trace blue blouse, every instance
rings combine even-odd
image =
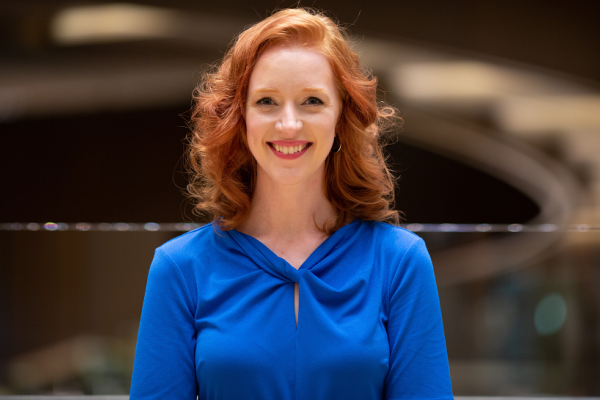
[[[175,238],[157,249],[149,273],[138,336],[130,399],[199,399],[240,400],[251,399],[298,400],[453,399],[439,302],[432,265],[423,240],[409,231],[383,223],[355,220],[326,239],[297,270],[256,239],[235,230],[224,232],[210,224]],[[294,306],[294,282],[299,283],[299,312],[296,326]]]

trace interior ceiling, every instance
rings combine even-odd
[[[95,4],[91,2],[45,2],[26,0],[2,5],[0,36],[3,49],[0,61],[0,121],[11,123],[32,118],[50,118],[60,115],[101,113],[107,111],[172,107],[188,103],[194,80],[193,75],[220,56],[235,33],[279,7],[291,5],[284,2],[260,1],[249,3],[239,1],[209,2],[171,1],[138,2],[137,7],[119,6],[118,13],[110,14],[109,6],[95,7],[88,15],[103,15],[102,26],[124,25],[129,34],[144,31],[144,40],[66,43],[64,35],[57,34],[56,25],[69,26],[62,17],[77,6]],[[309,5],[328,10],[360,37],[357,47],[367,65],[372,66],[386,88],[392,88],[389,101],[413,107],[436,108],[439,104],[467,106],[462,110],[449,110],[455,114],[468,110],[467,120],[477,118],[480,111],[496,130],[507,130],[497,121],[508,93],[510,105],[515,102],[514,96],[548,96],[547,86],[551,86],[554,94],[586,95],[581,89],[541,81],[529,88],[521,83],[537,80],[501,66],[504,50],[530,56],[535,53],[550,67],[557,48],[538,41],[541,36],[549,38],[559,30],[570,44],[569,49],[580,51],[580,56],[597,57],[598,52],[581,51],[582,47],[593,47],[600,36],[583,34],[596,25],[576,20],[591,21],[593,17],[574,6],[561,15],[559,6],[546,5],[542,12],[527,5],[497,7],[494,3],[467,1],[449,6],[444,3],[381,3],[364,10],[362,4],[324,0]],[[458,160],[473,159],[475,167],[502,179],[496,166],[491,169],[490,158],[479,154],[465,155],[463,145],[454,156]],[[539,178],[525,185],[510,178],[507,182],[542,204],[544,198],[560,198],[541,190],[539,194],[527,192]],[[433,143],[420,143],[427,148],[442,140],[450,128],[449,121],[440,121]],[[554,222],[563,222],[571,201],[564,200],[563,212],[552,212]],[[455,82],[446,94],[438,93],[444,82]],[[90,25],[82,14],[78,14],[79,26],[88,29]],[[521,29],[521,39],[507,45],[507,38],[516,36]],[[408,125],[403,139],[419,130]],[[485,63],[469,61],[469,57],[492,60]],[[518,23],[525,16],[531,17],[526,25]],[[574,66],[591,65],[571,59]],[[463,49],[462,54],[444,45]],[[540,48],[538,52],[525,51],[530,47]],[[435,89],[428,98],[427,87]],[[542,208],[541,215],[554,208]],[[416,97],[412,96],[410,86],[414,86]],[[501,160],[505,171],[510,165]],[[24,132],[21,127],[13,127],[15,131]],[[415,135],[418,143],[424,135]],[[558,20],[565,26],[559,29]],[[401,45],[391,37],[406,44]]]
[[[600,142],[589,139],[599,137],[600,121],[592,111],[570,116],[559,130],[538,126],[550,115],[564,115],[548,108],[549,94],[564,102],[559,108],[580,109],[572,104],[595,108],[600,101],[600,29],[593,6],[553,2],[542,4],[464,0],[456,2],[378,2],[368,7],[357,1],[316,0],[302,5],[328,10],[359,37],[358,50],[389,92],[388,100],[408,111],[402,142],[388,150],[403,162],[398,206],[407,212],[407,221],[430,222],[566,223],[580,197],[572,166],[564,160],[550,160],[539,152],[521,149],[513,140],[558,138],[570,146],[581,142],[587,157],[576,157],[582,168],[594,174],[587,188],[600,205]],[[114,219],[145,222],[149,217],[175,221],[185,214],[183,203],[178,211],[168,204],[182,203],[175,169],[183,147],[184,121],[158,117],[185,111],[198,70],[220,58],[234,34],[279,7],[292,6],[298,2],[225,0],[216,2],[170,1],[127,2],[155,8],[137,7],[136,13],[155,10],[168,19],[174,11],[177,23],[152,40],[60,45],[51,29],[60,11],[73,6],[99,4],[87,1],[24,1],[0,4],[0,123],[4,170],[4,185],[20,195],[10,196],[3,209],[14,210],[0,221],[45,220],[47,214],[64,221]],[[499,254],[514,254],[484,273],[492,273],[519,265],[551,246],[556,237],[546,234],[542,242],[536,237],[518,236],[496,241],[495,248]],[[478,255],[476,245],[452,246],[437,262],[448,274],[440,283],[472,280]],[[532,130],[526,118],[537,104],[522,104],[522,100],[540,102],[539,115]],[[418,191],[418,181],[436,192]],[[425,149],[409,166],[410,155],[419,154],[418,148]],[[434,113],[419,119],[419,113],[426,109]],[[456,264],[465,267],[465,272],[452,269]],[[573,133],[573,120],[582,125]],[[28,158],[22,157],[32,142]],[[489,252],[491,243],[481,244]],[[416,148],[405,147],[413,141]]]
[[[500,1],[465,0],[451,2],[442,0],[424,1],[380,1],[367,3],[356,0],[312,0],[299,3],[304,6],[311,6],[328,11],[350,27],[353,33],[395,37],[451,47],[539,66],[582,78],[600,82],[600,26],[597,19],[600,3],[592,1],[563,1],[529,2],[512,0]],[[55,11],[68,6],[100,3],[88,1],[61,1],[23,0],[0,3],[0,41],[3,45],[2,58],[10,57],[15,51],[43,49],[45,38],[43,24]],[[299,1],[263,0],[245,1],[241,0],[199,1],[185,0],[157,0],[129,2],[191,11],[212,13],[251,22],[261,19],[277,7],[294,6]]]

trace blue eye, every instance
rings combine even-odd
[[[263,105],[273,105],[275,104],[273,100],[273,99],[265,97],[266,98],[260,98],[262,99],[258,100],[256,104]]]
[[[309,97],[305,102],[306,104],[311,105],[320,105],[324,104],[324,102],[318,98],[316,97]]]

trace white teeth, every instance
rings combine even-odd
[[[282,146],[277,144],[273,144],[273,146],[276,150],[276,151],[280,152],[284,154],[293,154],[303,150],[307,147],[307,144],[300,145],[294,146]]]

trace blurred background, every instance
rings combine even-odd
[[[600,396],[600,25],[597,19],[600,3],[592,1],[401,1],[316,0],[300,4],[324,9],[350,29],[363,60],[380,80],[382,98],[399,109],[406,122],[387,149],[395,170],[400,176],[396,207],[405,213],[405,226],[426,239],[436,271],[455,395],[535,395]],[[183,155],[192,90],[202,74],[223,55],[234,35],[279,7],[294,6],[295,2],[275,0],[168,1],[162,0],[121,3],[78,1],[0,1],[0,383],[0,394],[128,394],[146,278],[154,247],[205,222],[194,216],[183,195],[186,183]]]

